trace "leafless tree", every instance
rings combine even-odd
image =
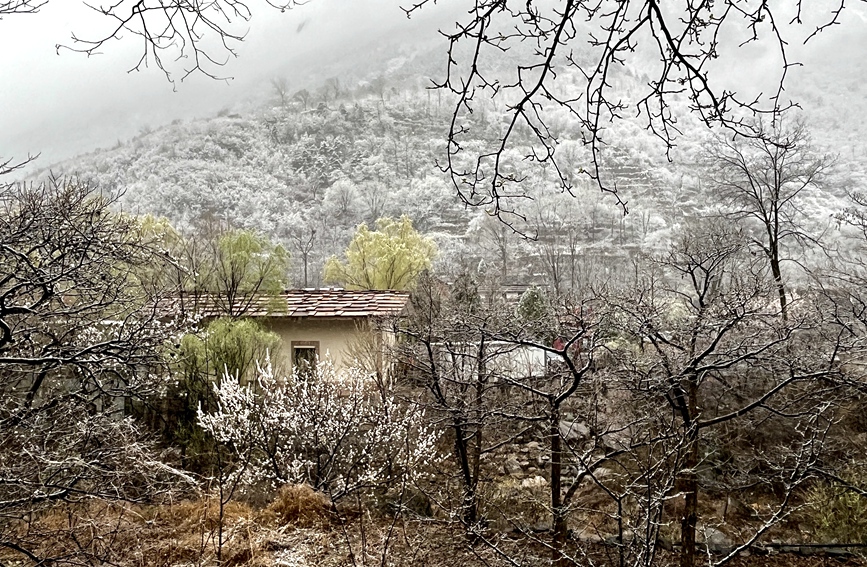
[[[613,528],[619,564],[649,565],[653,562],[665,494],[672,488],[675,475],[671,467],[667,433],[651,426],[658,413],[641,399],[623,400],[630,387],[621,384],[621,377],[601,366],[609,329],[607,299],[601,293],[579,299],[563,295],[550,303],[539,290],[526,292],[515,309],[507,309],[500,319],[481,329],[494,354],[486,365],[496,369],[496,382],[509,394],[494,413],[543,442],[548,480],[548,505],[551,517],[550,540],[534,534],[515,519],[515,525],[540,544],[549,548],[555,565],[579,565],[587,552],[584,544],[569,537],[569,519],[579,512],[607,516],[607,526],[582,524],[583,533]],[[602,496],[591,504],[583,503],[592,491]]]
[[[590,306],[592,301],[569,303],[564,296],[558,310],[547,304],[539,291],[534,300],[522,301],[517,309],[501,301],[491,289],[480,290],[474,279],[465,274],[456,281],[449,293],[429,280],[423,281],[413,298],[413,311],[400,332],[410,340],[402,344],[402,360],[410,369],[410,375],[429,391],[429,414],[438,418],[440,426],[450,431],[454,447],[450,462],[461,486],[460,519],[472,535],[495,548],[485,529],[492,509],[485,496],[492,471],[484,465],[497,451],[522,439],[537,438],[543,442],[549,486],[549,504],[544,507],[551,513],[551,539],[531,533],[530,527],[510,509],[497,510],[508,522],[550,550],[556,565],[568,565],[579,559],[569,550],[568,517],[579,508],[580,492],[592,485],[603,491],[611,516],[619,519],[620,541],[634,527],[649,524],[649,546],[634,545],[635,555],[652,559],[663,496],[671,489],[673,472],[655,463],[640,480],[658,497],[638,515],[651,514],[644,523],[634,518],[624,521],[623,504],[639,492],[634,483],[625,489],[612,479],[600,480],[606,465],[615,462],[642,462],[637,452],[656,446],[658,440],[636,434],[620,446],[611,439],[627,437],[623,427],[597,422],[599,396],[594,394],[594,387],[610,378],[597,378],[596,358],[604,335],[595,333],[602,314]],[[621,560],[633,559],[624,545]],[[636,430],[637,419],[630,424]]]
[[[309,287],[309,268],[312,254],[314,254],[318,236],[323,219],[320,211],[315,210],[308,213],[286,218],[286,236],[291,243],[297,257],[302,261],[303,287]]]
[[[504,284],[509,274],[510,260],[514,260],[514,256],[519,240],[514,226],[502,222],[483,211],[480,211],[472,224],[483,244],[482,249],[493,249],[496,253],[499,276]]]
[[[73,180],[53,178],[41,185],[12,185],[1,188],[0,201],[3,271],[0,284],[0,364],[7,365],[6,380],[18,383],[26,394],[26,405],[31,406],[40,396],[40,391],[59,370],[72,366],[84,377],[98,380],[91,393],[98,396],[111,393],[113,380],[103,383],[96,378],[106,372],[119,378],[124,375],[123,368],[143,367],[158,362],[155,351],[165,336],[158,332],[157,306],[141,284],[143,272],[162,260],[158,249],[136,239],[142,233],[135,219],[110,213],[112,198],[100,195],[95,188]]]
[[[502,416],[496,415],[501,403],[497,369],[491,363],[504,352],[513,348],[492,344],[485,330],[502,316],[503,305],[485,305],[479,294],[478,284],[466,273],[458,279],[450,294],[444,285],[425,273],[420,279],[417,290],[413,295],[410,315],[397,331],[405,339],[398,351],[399,358],[413,380],[425,388],[430,399],[424,403],[440,428],[450,432],[453,445],[452,457],[461,490],[458,517],[472,531],[483,521],[480,511],[483,473],[482,460],[513,435]]]
[[[274,93],[281,107],[285,108],[290,99],[289,86],[288,80],[284,77],[276,78],[271,80],[271,84]]]
[[[93,500],[144,500],[171,487],[182,475],[157,459],[132,421],[123,418],[124,399],[150,395],[164,387],[162,353],[165,342],[176,336],[177,327],[171,315],[158,311],[160,295],[153,296],[147,272],[165,263],[165,256],[156,244],[147,241],[136,218],[110,212],[115,199],[78,180],[52,178],[40,185],[6,185],[0,188],[0,480],[0,547],[19,553],[19,558],[41,565],[58,559],[110,553],[110,545],[82,545],[70,552],[76,535],[73,521],[62,535],[41,533],[40,520],[53,506],[68,505],[70,517],[77,517],[77,507]],[[97,540],[105,534],[90,533]]]
[[[0,16],[12,14],[22,14],[35,13],[49,1],[47,0],[4,0],[0,2]]]
[[[179,247],[180,261],[185,268],[182,285],[184,308],[195,314],[203,308],[213,315],[215,308],[220,315],[237,318],[258,307],[263,298],[273,298],[287,287],[289,254],[282,246],[271,243],[267,238],[252,231],[233,229],[220,222],[208,222],[201,226],[198,232],[185,238]]]
[[[27,155],[29,156],[21,161],[17,161],[13,158],[6,159],[5,161],[0,161],[0,175],[6,175],[22,168],[37,158],[38,156]]]
[[[744,222],[752,235],[752,242],[759,247],[768,262],[777,290],[781,311],[785,317],[788,302],[782,264],[787,258],[786,248],[791,244],[819,244],[817,237],[811,234],[808,225],[809,216],[802,206],[807,193],[821,187],[834,162],[831,156],[818,154],[812,149],[809,136],[803,123],[797,121],[789,127],[779,119],[771,124],[759,120],[753,127],[760,135],[754,138],[718,137],[708,146],[706,156],[709,164],[713,187],[724,201],[724,213],[731,218]]]
[[[530,246],[537,250],[551,286],[555,294],[559,295],[577,287],[578,283],[578,258],[579,246],[583,232],[580,220],[582,216],[576,203],[558,198],[560,195],[548,195],[546,199],[541,196],[535,203],[528,221],[532,228],[534,239]]]
[[[676,488],[684,497],[680,516],[681,566],[692,567],[697,562],[696,541],[700,489],[710,481],[700,479],[700,472],[709,468],[707,445],[723,447],[736,457],[712,488],[734,490],[760,482],[775,483],[779,488],[775,507],[763,514],[755,530],[742,544],[749,545],[790,512],[794,492],[815,474],[839,391],[841,335],[839,325],[825,318],[807,295],[789,306],[788,318],[775,306],[776,286],[768,284],[751,256],[742,254],[745,244],[728,226],[702,226],[699,233],[686,230],[659,264],[670,279],[647,282],[633,299],[618,302],[622,337],[631,337],[637,348],[619,351],[623,371],[636,377],[636,392],[667,406],[674,421],[667,431],[677,449],[672,465],[678,473]]]
[[[454,31],[445,33],[450,43],[447,76],[436,85],[454,94],[458,100],[450,122],[448,157],[442,168],[450,173],[458,193],[468,204],[488,208],[493,214],[507,216],[516,212],[515,204],[531,195],[519,185],[524,179],[510,171],[502,157],[512,148],[518,148],[530,162],[553,167],[563,190],[572,191],[571,173],[556,154],[561,137],[549,127],[552,109],[570,114],[581,126],[578,134],[591,151],[591,164],[584,172],[605,190],[616,191],[603,177],[599,155],[604,146],[603,127],[629,110],[638,110],[650,130],[670,149],[680,133],[671,103],[675,97],[686,97],[692,110],[707,126],[720,125],[750,137],[765,135],[748,120],[757,113],[775,114],[791,105],[782,98],[788,68],[796,62],[789,60],[789,44],[795,25],[803,23],[800,3],[793,6],[795,17],[781,15],[789,6],[761,4],[746,6],[731,1],[690,3],[679,9],[668,9],[655,0],[633,0],[626,2],[590,2],[575,0],[554,4],[489,0],[474,3],[466,20],[458,23]],[[726,37],[745,36],[744,43],[767,43],[777,51],[780,71],[777,89],[765,100],[742,98],[726,88],[709,73],[711,62],[719,56]],[[482,150],[465,148],[465,141],[471,135],[473,111],[491,97],[507,112],[507,122],[501,135]],[[618,98],[612,83],[621,65],[644,54],[653,62],[647,70],[651,77],[643,96],[633,103]],[[838,22],[843,7],[841,3],[796,41],[808,42],[813,36]],[[558,83],[559,71],[571,68],[583,79],[577,89]],[[408,15],[434,2],[421,0],[406,9]],[[501,62],[508,56],[513,57],[505,71]]]
[[[304,111],[308,110],[308,106],[310,102],[311,98],[311,93],[305,89],[301,89],[293,95],[292,99],[302,104],[302,108]]]
[[[550,489],[553,538],[552,545],[552,556],[555,566],[567,565],[565,546],[568,536],[567,522],[569,502],[580,484],[580,479],[570,487],[564,487],[564,458],[568,453],[568,443],[564,447],[564,438],[569,431],[564,432],[563,413],[564,407],[585,383],[595,369],[594,359],[597,349],[594,343],[594,323],[589,304],[570,304],[554,313],[549,305],[538,305],[527,312],[522,312],[519,305],[517,328],[498,335],[505,341],[545,353],[545,370],[542,374],[534,373],[527,375],[518,374],[504,378],[509,384],[530,394],[541,402],[534,415],[526,415],[525,420],[543,423],[547,430],[550,459]]]
[[[97,54],[109,44],[126,36],[137,37],[142,46],[140,57],[130,70],[139,70],[153,63],[171,83],[176,81],[171,65],[175,61],[185,61],[180,74],[180,81],[197,72],[215,79],[221,79],[218,70],[232,57],[237,56],[236,45],[243,40],[247,32],[245,24],[253,17],[251,9],[246,0],[219,0],[203,4],[186,0],[155,1],[147,0],[122,0],[111,4],[89,6],[92,10],[112,23],[110,30],[101,36],[91,37],[72,35],[72,42],[68,45],[57,44],[58,51],[64,48],[90,55]],[[299,3],[295,0],[281,2],[265,1],[282,12]]]

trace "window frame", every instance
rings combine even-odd
[[[318,361],[320,358],[320,341],[298,340],[290,340],[291,360],[291,368],[293,372],[296,370],[297,360],[296,351],[302,349],[306,350],[310,349],[314,350],[315,359]]]

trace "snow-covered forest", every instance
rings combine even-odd
[[[487,207],[467,207],[457,196],[450,178],[443,173],[446,127],[455,103],[445,92],[430,89],[422,79],[435,69],[439,53],[408,47],[366,74],[327,78],[308,89],[292,90],[292,78],[276,78],[261,86],[263,104],[223,110],[209,119],[184,120],[142,131],[138,136],[41,170],[78,175],[105,191],[123,193],[118,205],[129,213],[162,217],[186,234],[215,219],[237,228],[252,229],[285,246],[292,256],[292,284],[318,287],[326,258],[342,252],[359,222],[371,225],[377,218],[407,215],[419,231],[434,238],[441,252],[435,270],[449,280],[481,262],[502,276],[502,284],[533,284],[568,289],[590,282],[589,264],[617,273],[638,254],[664,251],[669,246],[673,230],[692,219],[720,214],[727,204],[709,178],[712,140],[725,134],[708,131],[688,111],[686,101],[671,98],[683,132],[669,156],[638,118],[615,121],[607,127],[602,178],[607,187],[616,187],[617,198],[602,191],[586,174],[591,165],[589,150],[579,139],[563,134],[558,149],[567,166],[566,174],[575,187],[571,195],[561,190],[554,169],[526,175],[523,187],[532,198],[516,200],[517,214],[503,226]],[[806,79],[790,88],[804,108],[791,111],[786,121],[804,125],[804,151],[836,162],[798,203],[809,231],[836,239],[836,216],[849,206],[846,193],[859,185],[864,170],[862,122],[850,119],[864,107],[863,85],[841,76],[848,93],[843,105],[825,87],[829,75],[811,67]],[[471,117],[469,147],[481,147],[501,134],[506,115],[484,102]],[[629,67],[617,79],[618,90],[634,97],[649,76]],[[581,126],[572,115],[555,111],[549,123],[556,133],[581,132]],[[519,147],[502,158],[519,175],[528,167]]]

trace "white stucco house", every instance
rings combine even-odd
[[[403,312],[409,300],[409,293],[390,290],[348,290],[337,288],[287,290],[280,295],[276,305],[269,310],[251,311],[246,316],[261,319],[265,326],[279,335],[282,339],[284,360],[293,367],[328,355],[338,368],[346,367],[356,362],[357,357],[373,357],[363,361],[367,364],[381,366],[386,349],[393,341],[393,336],[385,322]]]
[[[329,357],[338,369],[361,362],[369,370],[382,368],[384,355],[394,338],[386,322],[403,313],[409,301],[409,293],[392,290],[348,290],[340,288],[307,288],[286,290],[276,296],[264,296],[246,300],[242,316],[256,320],[280,336],[283,346],[282,353],[274,353],[289,372],[302,364],[308,364],[319,358]],[[208,299],[200,300],[195,310],[199,317],[206,319],[221,316],[221,310]]]

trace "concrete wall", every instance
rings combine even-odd
[[[290,373],[292,368],[292,346],[293,342],[298,346],[309,346],[313,343],[317,343],[319,357],[323,358],[328,354],[338,369],[348,366],[352,362],[348,351],[353,343],[358,343],[358,337],[365,334],[363,323],[350,319],[326,319],[304,318],[299,319],[285,318],[272,318],[263,320],[265,326],[279,335],[284,343],[283,360],[284,368]]]

